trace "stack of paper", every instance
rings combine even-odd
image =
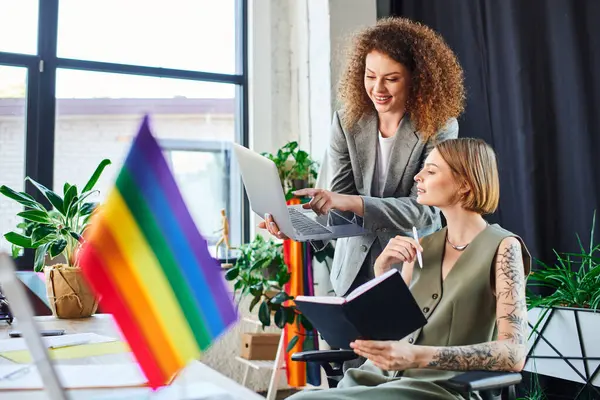
[[[57,336],[42,338],[49,349],[49,354],[52,359],[70,359],[121,353],[130,351],[128,345],[114,338],[93,333],[82,333]],[[0,340],[0,356],[17,363],[31,363],[31,355],[23,338],[12,338],[10,339]]]
[[[133,363],[126,364],[102,365],[54,365],[62,385],[66,388],[97,388],[130,387],[144,386],[147,381],[137,364]],[[24,365],[0,365],[0,386],[0,390],[6,390],[43,389],[43,384],[36,367],[33,365],[22,366]]]

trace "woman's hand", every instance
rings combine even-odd
[[[403,371],[407,369],[419,367],[418,358],[418,350],[421,346],[415,346],[403,341],[373,341],[357,340],[349,344],[355,353],[370,360],[374,365],[383,370],[390,371]]]
[[[271,214],[265,214],[265,220],[260,222],[257,226],[262,229],[266,229],[270,232],[269,233],[278,238],[284,240],[289,239],[284,233],[280,231]]]
[[[384,272],[389,269],[392,264],[396,264],[401,262],[406,263],[411,263],[415,261],[417,249],[422,252],[423,250],[420,244],[412,238],[401,236],[396,236],[390,240],[382,252],[375,261],[374,268],[380,272]]]
[[[299,196],[308,196],[312,197],[311,201],[302,205],[304,209],[312,209],[316,214],[323,215],[328,213],[332,209],[344,210],[347,202],[345,201],[348,196],[322,189],[305,188],[293,192],[294,195]]]

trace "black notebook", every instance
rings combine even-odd
[[[350,343],[356,339],[375,340],[399,340],[425,325],[427,321],[397,269],[393,269],[360,286],[350,293],[346,298],[326,296],[297,296],[295,300],[296,306],[313,325],[329,345],[335,348],[350,349]]]

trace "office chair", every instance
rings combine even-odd
[[[515,386],[521,382],[522,378],[521,373],[482,371],[469,371],[443,382],[437,382],[442,386],[446,388],[465,395],[469,398],[472,392],[478,392],[483,400],[516,400],[516,393]],[[293,361],[304,362],[315,362],[320,364],[325,370],[330,388],[336,387],[343,375],[342,362],[353,360],[359,357],[351,350],[317,350],[313,351],[306,351],[294,353],[291,357]]]

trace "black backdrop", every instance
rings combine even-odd
[[[600,204],[600,0],[378,0],[378,16],[401,15],[422,22],[440,32],[459,57],[464,70],[468,98],[465,114],[459,119],[461,136],[479,137],[491,144],[497,152],[501,183],[501,198],[499,210],[489,219],[522,236],[535,257],[548,262],[554,262],[553,249],[562,252],[577,250],[577,232],[588,245],[593,213]],[[571,399],[579,385],[539,376],[549,399]],[[524,374],[525,381],[518,390],[523,395],[529,386],[529,374]],[[600,237],[598,225],[595,238]]]
[[[468,96],[465,114],[459,119],[461,136],[479,137],[491,144],[497,152],[501,183],[501,198],[499,210],[489,218],[523,237],[534,257],[550,262],[554,260],[552,249],[567,251],[577,250],[576,232],[588,243],[593,213],[600,203],[600,0],[410,0],[378,1],[378,16],[401,15],[422,22],[440,32],[458,56],[465,72],[465,82]]]

